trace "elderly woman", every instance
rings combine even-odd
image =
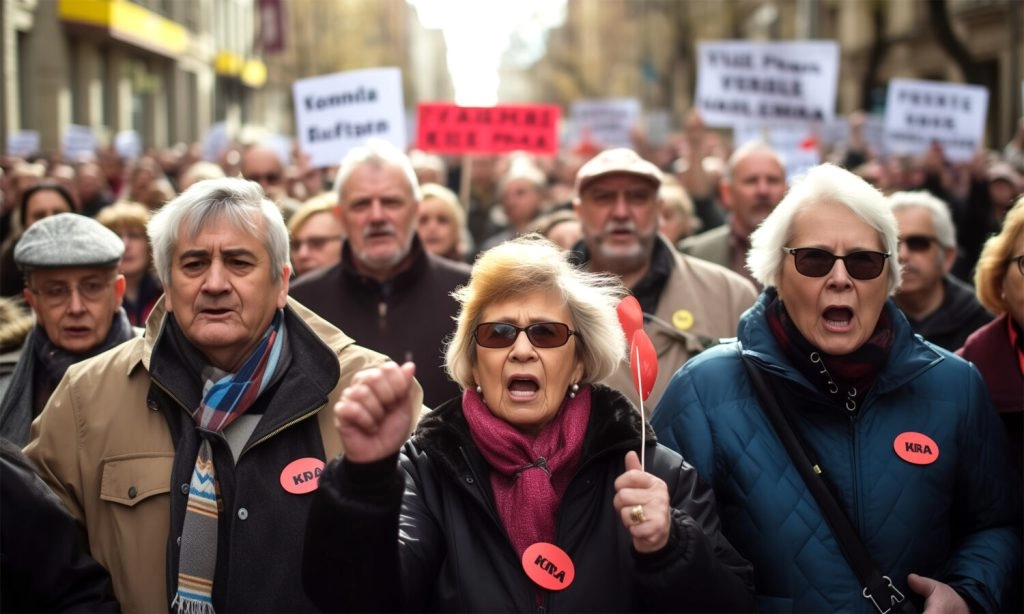
[[[128,315],[129,322],[134,326],[144,327],[149,314],[160,297],[163,293],[163,287],[153,269],[153,258],[147,235],[147,227],[151,214],[150,210],[145,204],[128,201],[119,201],[102,209],[95,219],[119,235],[125,244],[125,250],[119,269],[126,281],[123,306]]]
[[[542,239],[528,236],[493,248],[478,259],[469,284],[456,294],[463,306],[446,357],[447,370],[465,392],[422,418],[411,440],[403,445],[413,414],[408,392],[415,366],[410,363],[363,371],[343,394],[334,411],[346,454],[325,468],[309,519],[304,560],[305,590],[320,607],[332,611],[560,611],[751,610],[750,568],[721,536],[712,493],[678,455],[649,440],[644,473],[638,455],[644,422],[623,396],[599,384],[624,357],[624,336],[614,310],[622,291],[616,281],[571,267],[562,250]]]
[[[338,209],[338,196],[336,192],[325,192],[310,199],[303,203],[288,221],[290,240],[291,259],[296,277],[300,277],[313,270],[338,263],[341,258],[343,229]]]
[[[466,214],[455,193],[440,184],[426,183],[421,186],[422,195],[417,222],[417,232],[426,249],[433,254],[459,262],[464,262],[471,250],[471,241],[466,220]]]
[[[837,508],[832,520],[846,516],[880,574],[887,577],[896,591],[891,596],[940,612],[1001,611],[1013,583],[1019,580],[1020,547],[1013,527],[1020,514],[1007,484],[1003,430],[976,369],[956,356],[913,335],[906,319],[889,298],[899,284],[896,222],[881,193],[851,173],[829,164],[812,168],[753,234],[747,266],[765,288],[757,303],[740,318],[738,341],[719,345],[692,359],[673,377],[651,419],[661,442],[679,451],[713,487],[720,506],[723,532],[755,568],[755,585],[760,611],[875,611],[811,491],[830,491]],[[789,453],[801,448],[810,462],[796,466]],[[792,445],[783,445],[779,433],[793,433]]]
[[[1000,233],[990,238],[984,246],[975,273],[976,293],[980,302],[998,317],[972,334],[956,353],[976,364],[979,369],[1010,436],[1011,463],[1015,470],[1019,487],[1024,459],[1024,348],[1024,197],[1020,197],[1004,218]]]

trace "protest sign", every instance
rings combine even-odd
[[[885,119],[885,139],[887,152],[897,155],[915,155],[926,151],[933,142],[939,142],[947,159],[954,162],[970,161],[982,143],[988,104],[988,89],[981,86],[903,79],[896,79],[890,82],[887,95]]]
[[[70,162],[77,162],[95,156],[97,141],[94,131],[90,126],[70,124],[66,128],[63,139],[62,150],[63,157]]]
[[[833,41],[758,42],[736,41],[712,41],[698,44],[698,76],[695,102],[705,123],[710,126],[731,126],[743,123],[822,122],[831,120],[834,114],[838,71],[838,44]]]
[[[556,155],[558,150],[558,127],[560,116],[560,107],[553,105],[522,104],[518,105],[500,105],[492,107],[463,107],[447,103],[423,103],[418,106],[417,135],[417,147],[425,151],[443,154],[495,154],[521,151],[550,156]]]
[[[573,135],[570,142],[574,146],[584,139],[602,148],[621,147],[632,147],[631,132],[640,120],[641,109],[639,100],[632,98],[612,98],[608,99],[587,99],[573,102],[570,115]]]
[[[229,142],[228,128],[226,122],[219,122],[211,125],[203,140],[202,147],[202,155],[204,160],[213,162],[217,162],[220,156],[228,146]]]
[[[6,148],[7,154],[13,156],[26,157],[39,152],[40,137],[38,131],[28,130],[22,130],[8,134]]]
[[[362,144],[370,137],[383,139],[401,149],[406,148],[406,134],[403,95],[400,69],[389,67],[345,72],[299,80],[293,84],[293,92],[297,131],[300,147],[310,158],[311,166],[324,167],[337,164],[350,149]]]
[[[126,160],[135,160],[142,154],[142,145],[141,138],[138,132],[134,130],[125,130],[118,132],[115,136],[115,150],[120,157]]]
[[[737,147],[752,141],[764,142],[777,152],[784,162],[788,183],[793,177],[803,174],[812,167],[820,163],[819,138],[815,130],[809,126],[792,124],[766,126],[755,124],[741,124],[734,127],[734,136],[733,140]]]

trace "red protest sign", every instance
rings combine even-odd
[[[502,105],[491,107],[464,107],[447,103],[423,103],[418,106],[417,135],[417,147],[425,151],[446,154],[493,154],[523,151],[543,155],[556,155],[558,150],[558,124],[562,110],[556,105]]]

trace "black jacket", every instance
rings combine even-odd
[[[310,512],[303,571],[306,590],[312,600],[325,610],[370,611],[618,611],[753,610],[752,569],[721,536],[713,493],[678,455],[649,439],[646,469],[667,482],[675,518],[668,547],[657,553],[638,554],[612,503],[615,479],[623,472],[626,451],[639,449],[641,424],[637,411],[617,392],[600,387],[594,389],[592,410],[578,470],[566,490],[556,520],[556,543],[575,564],[575,581],[561,592],[543,591],[529,581],[495,508],[487,465],[472,439],[458,399],[453,399],[423,418],[412,440],[403,447],[399,465],[390,459],[363,466],[335,459],[324,472]]]
[[[947,275],[944,281],[945,295],[941,306],[934,312],[920,321],[907,317],[913,331],[931,342],[952,352],[960,348],[964,343],[969,335],[992,320],[994,316],[984,308],[976,298],[973,288],[951,275]]]
[[[5,439],[0,439],[0,556],[0,611],[7,612],[49,611],[120,612],[107,571],[88,554],[78,526],[59,500],[35,473],[16,445]]]

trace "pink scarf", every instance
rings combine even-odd
[[[582,386],[574,399],[567,397],[557,415],[535,436],[527,435],[491,413],[478,393],[471,389],[464,390],[462,407],[474,441],[492,469],[491,483],[499,515],[519,556],[531,545],[538,542],[553,542],[555,535],[555,519],[561,498],[580,460],[582,446],[591,410],[590,386]]]

